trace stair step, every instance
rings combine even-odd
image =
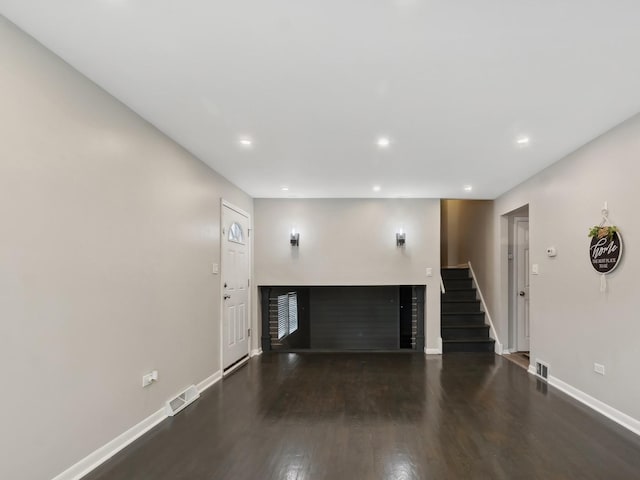
[[[476,300],[476,289],[470,288],[469,289],[449,290],[445,292],[447,293],[442,294],[442,301],[447,302],[458,300]]]
[[[472,312],[477,313],[481,313],[479,300],[463,300],[447,301],[443,300],[441,303],[441,311],[444,313]]]
[[[485,321],[485,316],[484,312],[455,312],[451,313],[443,312],[441,316],[441,322],[442,326],[455,325],[476,325],[478,324],[483,325]]]
[[[450,290],[467,289],[472,288],[472,278],[466,278],[444,279],[443,277],[443,281],[444,285],[446,291]]]
[[[445,268],[441,270],[441,275],[443,279],[464,279],[469,278],[469,268]]]
[[[442,325],[441,334],[443,340],[449,340],[466,339],[471,338],[480,340],[481,339],[485,340],[489,338],[489,326],[485,324],[479,324],[477,325]]]
[[[462,352],[494,352],[495,339],[488,339],[460,338],[462,339],[448,340],[443,340],[443,353]]]

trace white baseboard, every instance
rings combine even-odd
[[[438,338],[438,347],[436,348],[424,348],[424,353],[428,355],[441,355],[443,352],[442,342],[442,338]]]
[[[262,348],[257,348],[259,349],[255,349],[251,350],[250,357],[252,357],[262,355],[263,351]]]
[[[640,436],[640,421],[618,410],[557,378],[552,376],[548,376],[548,383],[570,396],[617,423]]]
[[[93,452],[57,476],[52,480],[78,480],[93,470],[130,444],[167,418],[165,408],[163,407],[111,441]]]
[[[634,433],[640,436],[640,420],[634,418],[595,398],[563,381],[556,377],[550,375],[547,380],[547,383],[608,418]],[[530,365],[528,371],[531,374],[539,378],[534,365]]]
[[[442,350],[438,348],[425,348],[424,351],[425,354],[430,355],[440,355],[442,354]]]
[[[163,407],[128,430],[84,458],[63,472],[52,479],[54,480],[78,480],[102,464],[167,418],[165,407]],[[201,393],[222,379],[222,372],[219,370],[199,383],[197,385],[198,392]]]
[[[221,370],[219,370],[199,383],[197,385],[198,392],[201,393],[222,379],[222,374]]]

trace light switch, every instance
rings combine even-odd
[[[431,268],[426,268],[426,276],[428,277],[432,277],[433,275],[433,269]]]
[[[219,274],[219,265],[217,263],[213,263],[212,266],[212,274]]]
[[[539,273],[539,268],[538,264],[532,264],[531,269],[531,273],[534,275],[538,275]]]

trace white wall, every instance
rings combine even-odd
[[[640,384],[637,372],[638,354],[640,350],[640,323],[638,298],[640,263],[637,246],[640,241],[639,195],[637,183],[640,176],[640,115],[632,118],[497,199],[494,205],[494,247],[489,254],[494,256],[493,280],[487,289],[501,339],[506,341],[508,329],[508,311],[506,275],[506,222],[501,216],[523,205],[529,204],[531,264],[539,264],[540,274],[531,278],[531,345],[532,359],[540,359],[550,364],[550,374],[595,398],[636,419],[640,419]],[[608,277],[608,292],[600,293],[600,277],[590,266],[587,231],[602,220],[600,214],[604,201],[608,201],[611,222],[621,229],[625,250],[622,264]],[[593,373],[594,361],[606,366],[606,377]],[[544,250],[549,246],[555,246],[559,254],[554,258],[547,257]]]
[[[160,408],[168,397],[219,370],[219,277],[211,274],[211,263],[220,261],[219,229],[221,196],[251,212],[251,199],[0,16],[0,294],[2,389],[0,448],[0,478],[30,480],[51,478]],[[152,369],[159,369],[160,381],[148,389],[141,389],[141,375]]]
[[[425,331],[427,348],[438,349],[440,334],[440,294],[439,285],[440,251],[440,201],[432,199],[302,199],[275,200],[271,199],[256,199],[254,203],[255,247],[255,285],[372,285],[427,284],[426,326]],[[406,248],[396,248],[395,232],[402,227],[406,233]],[[289,235],[293,226],[300,233],[300,247],[292,248],[289,243]],[[433,277],[427,279],[425,271],[427,267],[433,268]]]

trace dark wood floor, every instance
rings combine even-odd
[[[640,479],[640,442],[639,438],[526,373],[521,367],[492,354],[451,354],[429,357],[419,354],[381,354],[369,353],[337,354],[308,353],[304,354],[268,354],[252,359],[248,366],[207,390],[196,404],[163,423],[88,476],[85,480],[276,479],[290,480],[391,479]]]

